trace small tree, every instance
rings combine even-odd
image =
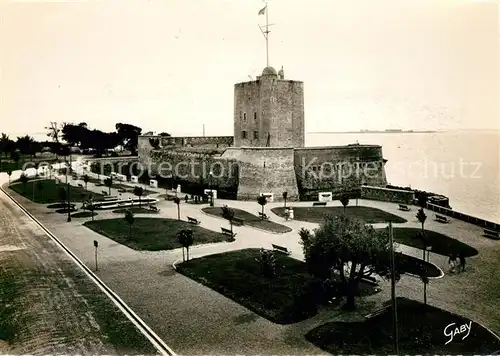
[[[313,234],[302,228],[299,233],[304,252],[305,259],[309,272],[318,279],[324,281],[336,279],[339,274],[342,288],[347,298],[346,309],[355,309],[355,296],[359,286],[359,282],[364,278],[376,273],[385,278],[390,278],[390,253],[392,248],[387,230],[376,230],[371,226],[355,219],[351,219],[341,214],[341,216],[326,216],[325,221]],[[399,279],[402,269],[399,261],[396,265],[396,279]]]
[[[229,221],[230,225],[231,234],[234,235],[233,232],[233,222],[235,215],[235,211],[227,206],[228,205],[223,205],[222,208],[222,213],[223,217]]]
[[[261,205],[262,209],[262,214],[261,218],[263,221],[264,217],[264,208],[267,203],[267,199],[266,197],[262,195],[263,196],[259,196],[257,200],[258,204]]]
[[[343,206],[344,210],[344,216],[345,214],[347,205],[349,204],[349,200],[348,196],[344,194],[344,195],[341,196],[340,201]]]
[[[271,279],[271,278],[275,276],[276,272],[276,263],[273,251],[269,250],[264,250],[266,249],[262,248],[260,250],[260,256],[256,259],[257,261],[260,265],[262,274],[267,278]]]
[[[90,177],[86,174],[83,176],[83,180],[85,184],[85,190],[87,190],[87,186],[89,181],[90,181]]]
[[[139,206],[140,208],[142,203],[141,200],[142,195],[143,197],[144,192],[144,188],[143,188],[139,186],[135,186],[133,190],[134,195],[136,195],[139,199]]]
[[[429,279],[426,268],[425,268],[424,264],[422,264],[419,269],[419,277],[422,282],[424,286],[424,304],[427,305],[427,286],[430,280]]]
[[[133,212],[129,209],[127,209],[125,213],[125,219],[126,221],[129,225],[129,241],[131,238],[131,234],[132,224],[134,223],[135,219]]]
[[[417,198],[418,204],[422,209],[426,207],[428,199],[428,197],[426,193],[422,192],[421,191]]]
[[[180,202],[181,202],[180,198],[176,196],[175,198],[174,196],[173,202],[178,205],[177,206],[178,220],[180,220]]]
[[[193,230],[186,228],[185,229],[181,229],[178,233],[178,241],[181,245],[183,249],[183,261],[189,261],[189,247],[193,245],[194,241]],[[184,247],[186,250],[186,259],[184,259]]]
[[[287,191],[283,192],[282,194],[284,201],[284,208],[286,208],[287,199],[288,193]]]
[[[104,180],[105,187],[106,186],[107,186],[109,190],[109,195],[111,195],[111,188],[113,184],[113,180],[112,177],[109,177]]]
[[[424,246],[423,247],[423,260],[425,260],[425,250],[427,243],[426,239],[425,238],[425,234],[424,225],[427,218],[423,208],[420,208],[417,213],[416,216],[416,217],[421,224],[421,238]]]
[[[13,171],[9,170],[8,169],[7,174],[9,178],[9,186],[10,184],[11,178],[12,172]]]

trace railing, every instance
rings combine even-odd
[[[500,231],[500,224],[486,220],[476,217],[437,205],[429,203],[427,203],[426,208],[444,215],[460,220],[479,226],[483,227],[497,231]]]

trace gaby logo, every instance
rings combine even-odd
[[[460,335],[466,333],[468,333],[466,335],[462,337],[462,341],[463,340],[469,336],[471,330],[472,322],[471,320],[468,324],[464,324],[459,327],[454,323],[452,323],[446,326],[444,330],[444,335],[450,338],[445,344],[445,345],[449,343],[453,340],[456,335]]]

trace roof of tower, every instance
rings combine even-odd
[[[267,66],[269,67],[264,68],[263,73],[262,71],[262,76],[276,76],[278,75],[276,71],[273,67]]]

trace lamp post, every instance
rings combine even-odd
[[[67,222],[71,222],[71,217],[70,192],[70,185],[68,182],[68,176],[66,175],[67,190],[68,202],[68,213]],[[71,149],[69,149],[69,155],[70,159],[69,166],[69,170],[71,173]],[[69,173],[67,172],[66,172],[67,174]]]
[[[212,183],[213,173],[211,170],[209,173],[209,177],[210,193],[210,206],[213,207],[214,205],[213,196]]]
[[[395,263],[394,250],[393,231],[392,222],[389,222],[389,234],[391,249],[390,253],[391,271],[391,293],[393,317],[393,325],[395,354],[399,356],[399,343],[397,309],[397,304],[395,286]]]

